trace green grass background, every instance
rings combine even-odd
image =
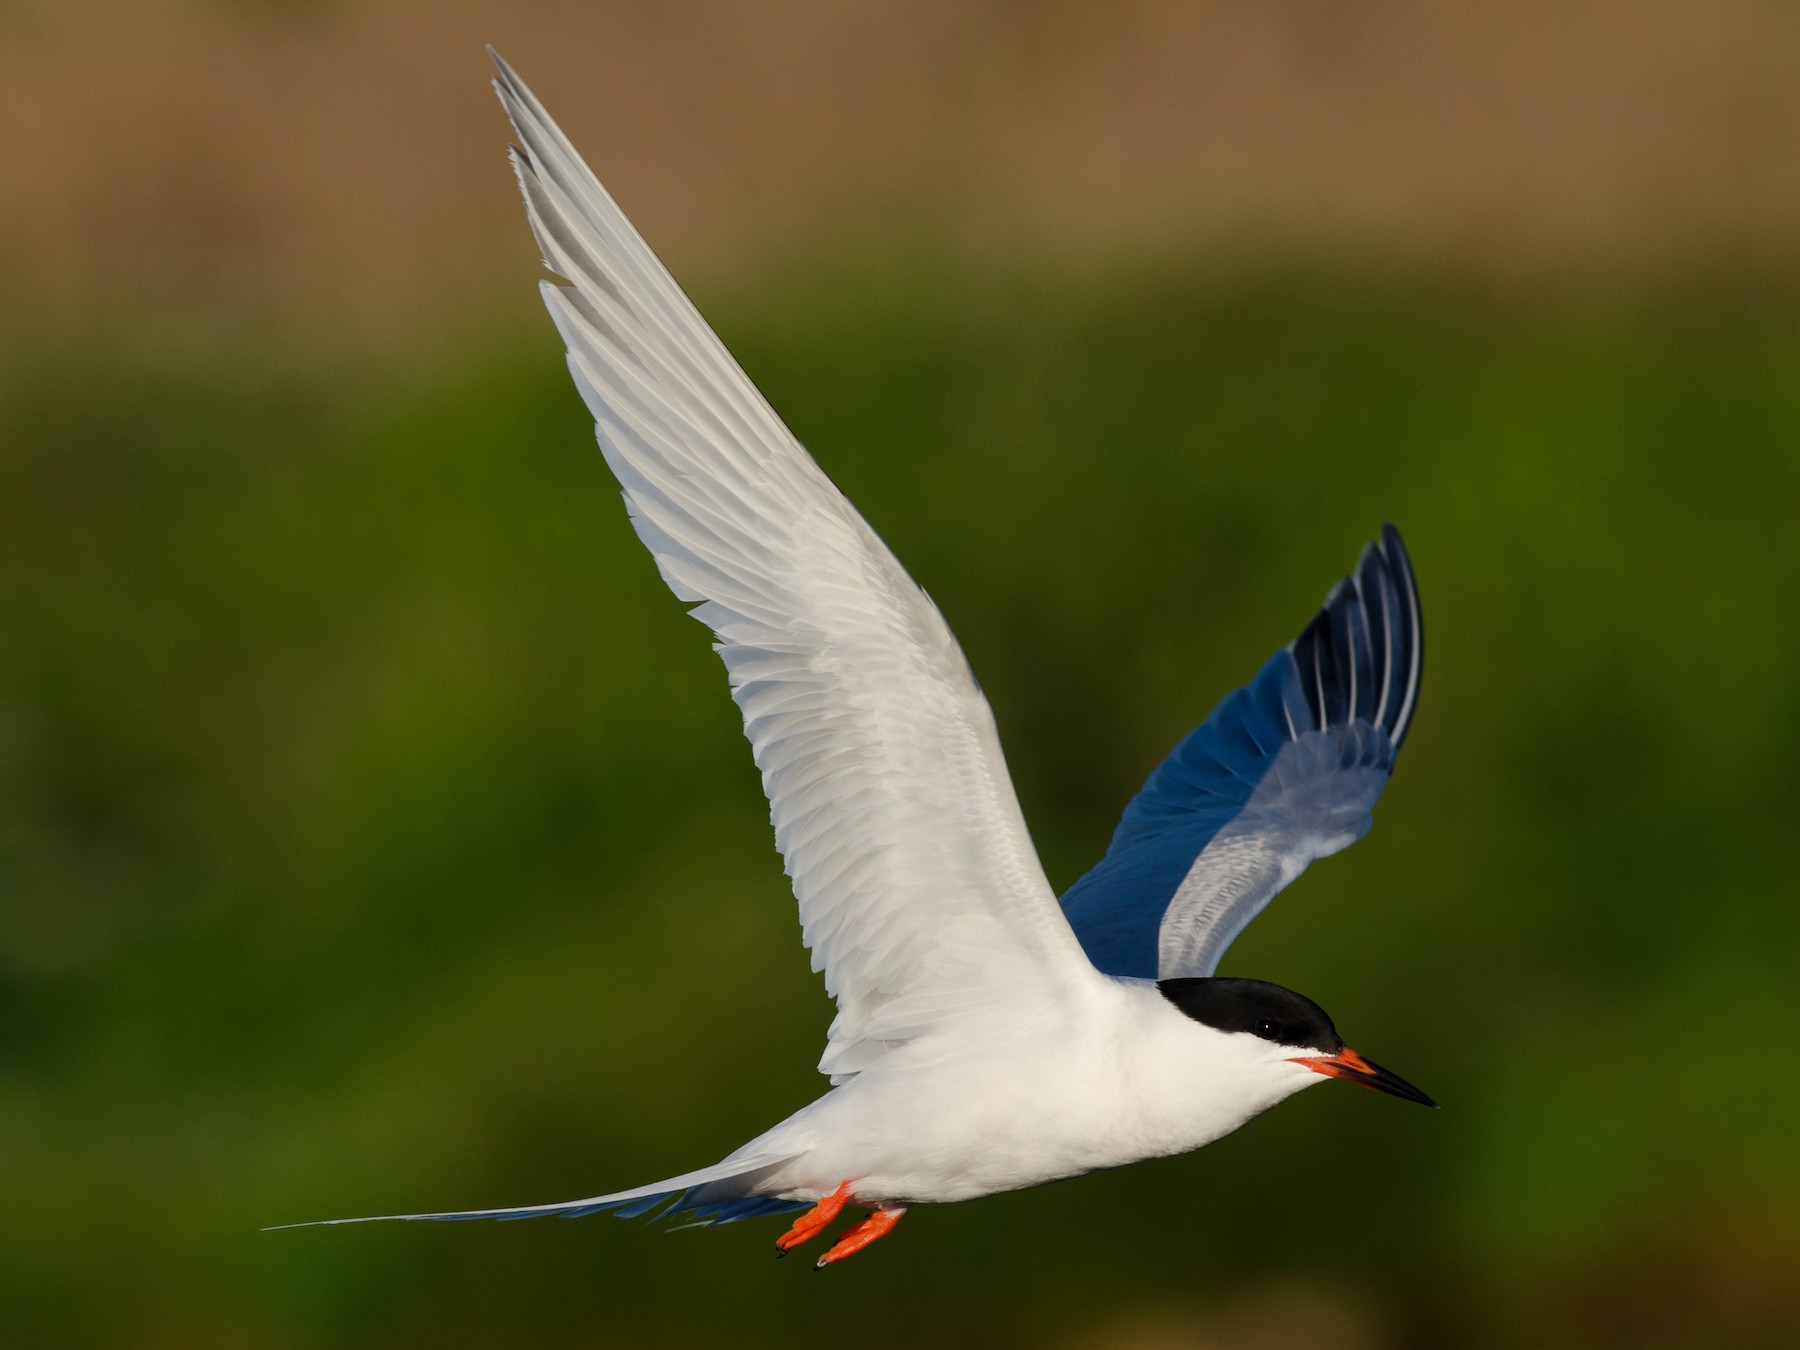
[[[334,351],[282,341],[249,320],[140,319],[77,331],[11,326],[0,385],[0,1309],[25,1343],[176,1346],[1017,1345],[1789,1346],[1800,1319],[1800,1093],[1795,1086],[1800,918],[1793,867],[1800,732],[1800,314],[1792,288],[1743,277],[1514,288],[1338,265],[1008,271],[926,245],[777,266],[703,301],[756,380],[949,616],[992,701],[1035,840],[1060,887],[1099,856],[1119,808],[1170,745],[1298,628],[1384,518],[1406,531],[1430,636],[1422,710],[1369,839],[1309,872],[1233,949],[1224,966],[1317,996],[1351,1042],[1442,1100],[1438,1114],[1339,1087],[1308,1094],[1202,1153],[972,1205],[919,1211],[881,1248],[826,1275],[768,1261],[773,1223],[673,1234],[612,1220],[257,1232],[262,1224],[350,1214],[547,1201],[630,1185],[710,1161],[810,1098],[829,1005],[808,966],[724,674],[633,538],[549,329],[528,300],[407,342]]]

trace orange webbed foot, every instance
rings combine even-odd
[[[860,1251],[892,1230],[906,1211],[904,1206],[877,1209],[865,1219],[845,1232],[834,1245],[818,1259],[815,1268],[820,1270]]]
[[[820,1199],[813,1208],[801,1216],[776,1242],[778,1259],[794,1248],[818,1236],[838,1215],[850,1198],[851,1182],[846,1180],[831,1194]]]

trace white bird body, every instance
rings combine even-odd
[[[822,1258],[833,1262],[886,1232],[909,1204],[963,1201],[1202,1147],[1328,1074],[1425,1102],[1423,1094],[1347,1049],[1317,1005],[1275,985],[1213,977],[1220,954],[1257,912],[1307,865],[1361,837],[1415,708],[1423,653],[1418,601],[1403,545],[1389,526],[1306,629],[1179,746],[1128,808],[1105,858],[1058,901],[1033,850],[985,699],[940,612],[772,411],[530,93],[498,58],[497,88],[520,140],[513,157],[532,227],[556,281],[541,286],[634,526],[669,586],[713,632],[762,778],[808,946],[838,1009],[820,1065],[834,1088],[716,1165],[633,1189],[558,1204],[390,1217],[460,1218],[665,1212],[724,1222],[815,1204],[778,1244],[784,1249],[817,1234],[846,1202],[877,1211]]]
[[[1322,1077],[1275,1053],[1248,1054],[1235,1037],[1185,1017],[1148,981],[1101,976],[1078,997],[1020,1011],[1010,1023],[960,1025],[954,1034],[916,1040],[754,1140],[733,1156],[794,1156],[757,1181],[757,1193],[812,1203],[853,1177],[859,1204],[953,1203],[1202,1148]]]

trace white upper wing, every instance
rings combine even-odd
[[[547,306],[567,344],[570,370],[596,421],[601,449],[622,487],[632,522],[671,589],[714,631],[769,799],[777,841],[797,896],[805,940],[839,1007],[820,1068],[840,1082],[894,1046],[981,1005],[1056,996],[1098,978],[1063,916],[1032,848],[1004,762],[991,712],[941,614],[788,431],[524,85],[496,56],[498,90],[521,144],[513,156],[532,225],[548,267],[569,284],[542,283]]]

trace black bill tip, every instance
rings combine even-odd
[[[1389,1070],[1365,1058],[1357,1052],[1346,1047],[1334,1055],[1298,1058],[1294,1061],[1326,1076],[1339,1078],[1437,1110],[1439,1104],[1419,1089]]]

